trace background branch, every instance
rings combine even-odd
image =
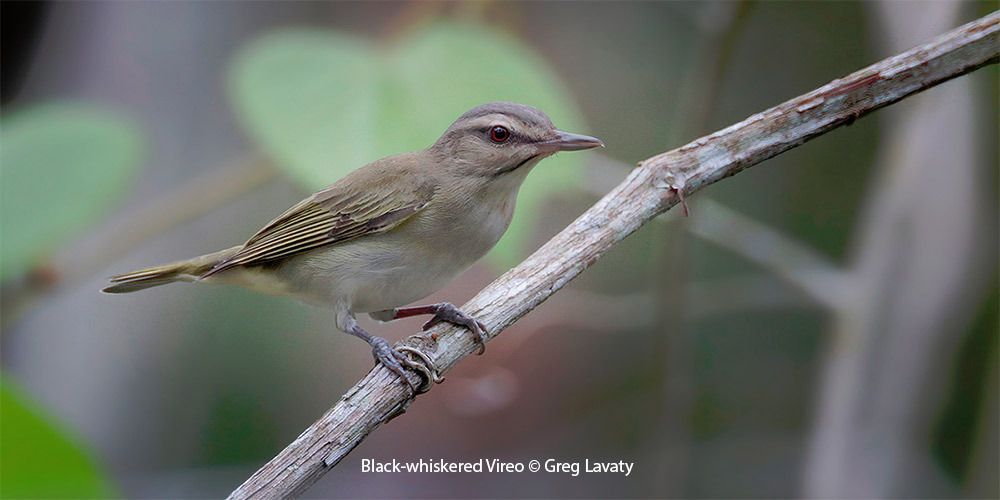
[[[994,182],[983,178],[975,162],[977,133],[969,117],[976,111],[971,79],[965,79],[883,115],[886,133],[874,164],[878,166],[869,185],[842,281],[845,291],[839,308],[833,310],[829,343],[824,355],[803,476],[803,495],[812,498],[875,498],[956,495],[945,487],[950,481],[930,445],[946,394],[950,364],[963,362],[955,354],[964,339],[961,334],[974,317],[975,310],[989,291],[996,269],[996,219],[988,215],[996,197],[979,187]],[[934,3],[935,16],[926,11],[918,15],[893,1],[867,3],[873,13],[885,53],[893,53],[956,22],[966,6],[959,2]]]
[[[847,271],[813,248],[769,225],[730,208],[710,198],[700,198],[684,230],[691,234],[721,247],[764,268],[805,294],[809,300],[831,309],[842,307],[844,297],[848,292]],[[624,163],[603,155],[595,154],[585,187],[588,192],[599,196],[614,187],[618,183],[609,167],[622,168]],[[665,226],[687,220],[683,218],[660,217],[655,220]],[[721,304],[708,304],[708,308],[713,310],[729,306]]]
[[[680,202],[682,197],[843,125],[851,124],[858,117],[997,60],[1000,15],[995,13],[959,28],[927,44],[882,61],[682,147],[643,161],[621,184],[517,267],[504,274],[462,307],[487,325],[491,338],[537,306],[596,261],[604,252],[653,218]],[[385,369],[378,365],[342,397],[339,402],[231,494],[230,498],[285,497],[300,494],[337,463],[378,426],[404,411],[413,399],[409,390]],[[478,349],[468,331],[448,326],[438,326],[427,336],[408,337],[403,344],[423,349],[442,373]]]
[[[267,159],[256,155],[229,162],[218,168],[213,168],[174,190],[167,192],[91,231],[87,238],[56,253],[49,262],[18,281],[4,284],[0,323],[4,328],[14,323],[41,298],[51,291],[53,285],[67,286],[87,279],[95,269],[102,269],[119,260],[150,239],[222,205],[277,178],[280,171]]]
[[[782,279],[805,293],[810,299],[831,309],[837,309],[843,303],[847,288],[843,271],[819,253],[770,227],[712,200],[700,200],[697,209],[691,216],[694,220],[689,229],[694,235],[735,252],[753,262],[773,272]]]

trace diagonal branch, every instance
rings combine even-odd
[[[816,303],[835,310],[842,307],[848,292],[846,272],[812,249],[784,235],[772,228],[710,199],[700,200],[689,229],[692,234],[722,247],[735,251],[748,260],[764,267],[788,283],[796,287]]]
[[[882,61],[682,147],[645,160],[621,184],[514,269],[501,276],[461,308],[486,324],[492,337],[537,306],[596,261],[608,249],[647,222],[700,189],[768,159],[879,108],[998,60],[998,33],[1000,29],[1000,13],[995,12],[914,49]],[[381,424],[403,412],[414,397],[392,373],[378,365],[344,395],[338,403],[231,494],[230,498],[295,496],[302,493]],[[467,330],[441,325],[431,331],[432,336],[413,336],[402,343],[422,349],[442,374],[478,348]]]

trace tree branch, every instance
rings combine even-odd
[[[806,294],[813,301],[834,310],[842,307],[848,290],[846,272],[812,249],[784,235],[772,228],[710,199],[700,200],[696,211],[693,215],[694,222],[689,226],[689,231],[700,238],[736,252],[743,257],[765,268]]]
[[[1000,15],[996,12],[944,35],[927,44],[882,61],[682,147],[645,160],[621,184],[514,269],[501,276],[461,308],[487,325],[491,338],[544,301],[597,260],[604,252],[647,222],[700,189],[786,151],[839,126],[848,125],[861,116],[943,82],[997,61]],[[406,410],[414,396],[392,373],[378,365],[303,433],[229,496],[235,498],[295,496],[302,493],[379,426]],[[460,361],[477,350],[473,335],[464,329],[440,325],[426,335],[409,337],[401,344],[422,349],[442,374]]]

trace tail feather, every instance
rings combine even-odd
[[[109,279],[113,284],[101,290],[105,293],[128,293],[179,281],[195,281],[208,272],[220,261],[234,254],[241,247],[233,247],[228,249],[187,260],[156,266],[114,276]]]

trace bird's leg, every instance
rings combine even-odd
[[[481,322],[463,312],[451,303],[443,302],[429,305],[398,308],[378,313],[378,318],[386,318],[392,320],[421,315],[435,315],[422,326],[425,331],[443,321],[467,328],[475,334],[480,348],[478,354],[485,353],[486,327]]]
[[[372,346],[372,353],[376,363],[380,363],[401,378],[416,393],[422,392],[420,387],[414,385],[407,376],[403,365],[420,373],[429,373],[428,368],[421,366],[393,347],[383,338],[370,334],[360,327],[356,320],[349,316],[344,320],[343,331],[362,339]]]

